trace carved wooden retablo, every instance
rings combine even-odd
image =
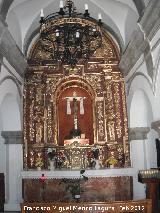
[[[94,167],[93,161],[95,160],[94,151],[95,143],[98,150],[98,158],[101,169],[109,167],[111,162],[117,167],[125,167],[130,165],[127,116],[124,78],[118,67],[119,59],[119,53],[116,45],[106,32],[103,31],[103,46],[95,52],[94,56],[87,62],[83,63],[79,62],[75,67],[71,67],[66,64],[58,63],[54,65],[51,56],[45,53],[41,47],[42,40],[38,39],[33,46],[28,59],[29,67],[26,75],[24,89],[24,167],[27,169],[49,169],[49,162],[54,159],[55,168],[76,169]],[[64,147],[64,141],[78,136],[89,139],[89,145],[69,147]],[[77,135],[73,135],[72,128],[77,130]],[[76,92],[76,97],[73,96]]]

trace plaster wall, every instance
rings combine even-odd
[[[15,71],[10,65],[6,66],[7,60],[4,67],[2,64],[0,75],[0,131],[0,172],[4,173],[5,177],[5,210],[7,211],[20,210],[19,202],[22,202],[21,182],[20,173],[22,169],[23,158],[22,155],[22,145],[18,144],[5,144],[4,138],[1,135],[1,131],[14,131],[21,130],[22,125],[21,120],[21,104],[22,100],[20,96],[21,94],[21,89],[18,85],[17,80],[21,79],[15,74]]]
[[[145,169],[146,165],[146,159],[145,159],[146,157],[144,153],[145,147],[145,141],[141,140],[130,141],[131,160],[131,164],[133,168],[133,171],[135,175],[133,177],[133,199],[141,199],[145,198],[145,192],[146,186],[138,182],[138,170]]]
[[[159,39],[160,31],[157,32],[150,43],[151,48],[151,52],[153,63],[154,68],[153,69],[153,80],[148,74],[148,72],[145,59],[143,53],[129,72],[128,76],[126,76],[127,86],[128,92],[127,101],[129,121],[129,127],[149,127],[150,129],[149,133],[147,135],[147,139],[138,140],[130,142],[131,148],[131,154],[132,164],[134,171],[138,173],[138,170],[143,169],[148,169],[157,167],[157,156],[155,140],[158,136],[157,132],[151,128],[151,122],[160,120],[160,69],[159,63],[160,59],[160,43]],[[134,198],[139,198],[145,196],[145,185],[141,184],[134,177]]]
[[[159,120],[159,116],[160,112],[159,106],[157,109],[157,103],[160,103],[160,99],[154,94],[152,85],[147,77],[146,70],[144,70],[145,66],[144,67],[145,60],[138,68],[135,72],[139,73],[133,77],[133,79],[130,84],[129,90],[129,94],[127,98],[128,102],[129,120],[129,126],[132,127],[147,127],[151,128],[151,123],[154,121]],[[145,167],[149,169],[149,168],[156,167],[156,161],[157,163],[156,154],[155,138],[157,137],[157,133],[154,131],[150,129],[150,131],[147,137],[145,149],[143,153],[146,157]],[[136,154],[134,157],[136,158]],[[137,160],[137,164],[139,163]]]
[[[21,50],[22,48],[22,35],[20,26],[19,21],[17,18],[16,14],[13,12],[13,14],[12,12],[8,18],[7,22],[8,26],[8,28],[11,34],[14,38],[16,43],[19,47]]]

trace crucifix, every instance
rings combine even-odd
[[[64,98],[67,100],[67,112],[68,116],[70,114],[72,114],[71,110],[71,106],[70,105],[71,101],[73,101],[73,114],[74,128],[76,131],[78,128],[78,101],[80,105],[80,114],[84,114],[84,103],[83,105],[84,99],[87,97],[81,97],[77,96],[77,94],[74,90],[73,95],[74,96]]]

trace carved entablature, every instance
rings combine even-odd
[[[87,168],[91,166],[91,159],[87,158],[92,151],[93,147],[97,144],[99,152],[100,167],[104,168],[109,166],[110,159],[116,159],[116,166],[121,167],[128,166],[130,163],[128,137],[128,129],[125,90],[125,85],[123,76],[118,67],[119,57],[118,50],[112,39],[108,36],[106,32],[103,32],[103,47],[97,50],[91,59],[83,64],[78,64],[74,67],[64,64],[52,64],[52,60],[50,56],[42,51],[40,38],[32,47],[28,60],[30,65],[25,79],[24,90],[24,167],[31,169],[40,167],[45,169],[49,168],[49,161],[47,151],[49,148],[56,149],[56,156],[63,155],[66,160],[61,166],[65,164],[64,168],[70,168],[74,165],[78,165],[74,157],[75,149],[80,161],[79,167]],[[63,142],[67,135],[67,131],[72,128],[73,113],[72,108],[73,108],[72,101],[75,93],[84,99],[84,113],[78,113],[78,124],[81,130],[82,135],[90,141],[88,147],[76,147],[72,150],[63,146]],[[67,106],[67,98],[71,99],[71,114],[67,114],[66,108]],[[82,106],[79,100],[77,110],[80,111]],[[70,155],[67,154],[69,151]]]

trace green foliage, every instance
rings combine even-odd
[[[61,183],[59,184],[64,183],[65,183],[66,187],[66,191],[69,191],[74,199],[75,197],[75,195],[80,195],[81,193],[81,184],[83,181],[87,181],[88,179],[89,178],[83,175],[85,171],[86,170],[81,170],[80,173],[80,178],[76,179],[68,179],[66,178],[62,179]]]

